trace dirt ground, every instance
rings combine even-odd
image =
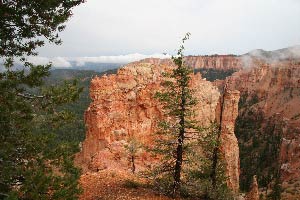
[[[83,190],[83,194],[81,195],[80,200],[170,200],[170,198],[159,194],[149,188],[145,187],[142,180],[137,178],[137,177],[130,174],[118,171],[103,170],[98,172],[92,172],[94,173],[89,172],[82,175],[80,180],[81,186]]]

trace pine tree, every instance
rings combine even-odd
[[[131,165],[131,170],[133,174],[135,173],[136,169],[136,159],[138,155],[138,152],[141,148],[142,147],[140,143],[136,138],[132,136],[133,137],[130,137],[127,145],[125,145],[125,148],[128,154],[128,158],[129,162]]]
[[[157,132],[158,138],[155,146],[152,151],[162,159],[161,164],[153,170],[159,187],[169,194],[175,197],[180,189],[181,188],[182,180],[183,165],[185,164],[189,149],[188,138],[197,128],[197,123],[193,120],[194,114],[194,107],[197,103],[196,99],[193,95],[193,91],[190,87],[191,76],[193,72],[190,68],[185,65],[183,60],[184,56],[183,54],[185,41],[189,38],[190,34],[188,32],[183,39],[182,44],[177,52],[177,56],[171,58],[176,66],[171,72],[164,73],[165,81],[162,83],[163,87],[163,91],[156,93],[156,97],[159,99],[163,106],[167,120],[161,121],[159,124],[159,131]]]
[[[185,65],[183,53],[185,41],[189,38],[190,34],[187,34],[183,39],[180,48],[177,53],[172,59],[176,67],[170,72],[164,72],[163,90],[155,94],[162,104],[166,120],[160,121],[158,126],[159,130],[156,134],[157,138],[154,146],[150,149],[161,161],[152,170],[152,175],[154,176],[155,186],[160,190],[170,195],[174,198],[179,195],[189,197],[195,199],[233,199],[231,192],[226,185],[225,166],[219,150],[220,144],[220,126],[215,123],[206,128],[199,126],[199,124],[195,119],[195,107],[197,104],[197,100],[194,94],[194,90],[190,88],[191,77],[194,71]]]
[[[67,82],[60,86],[53,86],[47,87],[43,86],[44,78],[50,74],[51,64],[45,65],[34,65],[27,61],[27,56],[37,56],[36,48],[44,45],[45,40],[57,44],[62,43],[57,33],[64,29],[64,23],[72,16],[72,8],[83,2],[82,0],[63,0],[25,1],[9,0],[0,2],[0,57],[4,63],[0,73],[0,137],[1,141],[0,150],[0,199],[76,199],[80,191],[78,186],[79,170],[73,166],[72,160],[75,149],[66,141],[60,139],[60,133],[55,129],[73,118],[69,111],[59,109],[61,105],[71,102],[77,99],[81,91],[76,82]],[[16,67],[15,60],[19,60],[22,65]]]
[[[189,192],[191,196],[197,197],[201,199],[224,200],[229,200],[233,199],[232,193],[227,186],[227,178],[225,172],[225,163],[223,159],[222,155],[219,149],[221,144],[220,137],[220,125],[214,122],[209,125],[211,126],[202,129],[201,133],[201,137],[199,137],[194,149],[201,148],[200,152],[195,150],[192,161],[192,167],[189,168],[189,172],[188,176],[190,181],[189,186]]]

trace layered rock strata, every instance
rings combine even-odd
[[[282,175],[284,180],[287,181],[291,180],[295,178],[299,179],[299,169],[300,165],[297,158],[300,156],[300,151],[298,147],[300,144],[300,63],[290,62],[287,61],[274,64],[261,64],[258,66],[254,66],[250,69],[237,72],[232,76],[227,79],[227,84],[231,90],[235,89],[240,91],[242,95],[249,99],[255,97],[255,101],[251,109],[257,110],[263,113],[264,118],[264,122],[275,117],[277,119],[275,123],[282,126],[282,133],[283,139],[281,149]]]
[[[237,70],[243,68],[244,64],[243,58],[239,56],[229,55],[215,55],[211,56],[186,56],[184,59],[186,65],[191,67],[195,69],[206,68],[206,69],[210,68],[222,70],[226,70],[233,69]],[[145,62],[150,63],[156,65],[162,64],[167,65],[172,65],[172,61],[173,60],[169,59],[148,58],[143,60],[142,60],[135,63],[143,63]]]

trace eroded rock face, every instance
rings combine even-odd
[[[221,136],[220,134],[221,142],[221,149],[224,159],[226,166],[226,174],[228,177],[227,185],[232,189],[235,194],[238,194],[239,190],[239,177],[240,173],[239,164],[240,160],[239,159],[239,150],[238,141],[234,133],[235,121],[238,115],[238,104],[240,96],[240,92],[236,90],[231,91],[227,89],[224,94],[220,98],[217,110],[216,109],[217,122],[220,123],[221,121]]]
[[[85,113],[85,118],[87,129],[86,138],[82,145],[81,160],[84,163],[92,170],[100,170],[106,168],[128,169],[128,164],[126,152],[123,148],[128,142],[131,137],[133,137],[143,144],[150,145],[153,141],[153,133],[156,133],[157,122],[163,118],[162,108],[154,97],[154,94],[161,89],[162,73],[171,69],[173,65],[158,64],[158,65],[146,62],[139,62],[130,64],[119,70],[117,74],[113,75],[94,78],[91,83],[90,94],[93,101]],[[215,109],[220,95],[218,89],[209,82],[202,79],[200,73],[192,76],[191,87],[195,89],[195,94],[200,102],[196,105],[197,118],[203,125],[207,125],[215,119]],[[140,153],[136,162],[138,170],[145,166],[149,165],[151,160],[145,151]]]
[[[133,136],[144,144],[151,141],[150,133],[154,131],[157,119],[160,119],[162,114],[155,99],[153,98],[154,92],[158,90],[161,78],[160,74],[166,69],[166,66],[154,68],[148,62],[137,66],[128,66],[119,70],[117,75],[113,75],[94,78],[91,83],[90,94],[93,101],[85,114],[85,119],[87,127],[86,139],[83,144],[83,159],[85,163],[89,163],[89,167],[98,169],[110,167],[110,168],[119,167],[126,162],[126,156],[124,150],[124,146],[129,137]]]
[[[192,66],[197,69],[198,68],[210,68],[226,70],[231,69],[241,69],[243,65],[243,63],[239,56],[229,55],[218,55],[214,56],[188,56],[185,58],[186,60],[187,65]]]
[[[186,56],[184,59],[186,65],[196,69],[203,68],[210,68],[226,70],[231,69],[241,69],[244,65],[243,61],[240,56],[228,55],[215,55],[211,56]],[[173,60],[169,59],[148,58],[141,61],[136,62],[138,63],[141,62],[145,62],[157,65],[159,64],[172,65],[172,61]]]
[[[231,90],[235,89],[241,91],[241,104],[240,115],[245,117],[245,113],[251,114],[255,122],[259,122],[260,126],[253,127],[261,130],[260,134],[249,136],[256,137],[261,140],[268,140],[277,135],[281,136],[282,140],[279,146],[279,156],[278,160],[268,164],[268,166],[279,163],[281,171],[281,179],[283,183],[283,189],[294,187],[293,184],[300,181],[300,164],[299,160],[300,152],[300,81],[300,62],[295,60],[282,60],[284,61],[270,63],[260,62],[256,62],[251,68],[242,70],[234,74],[226,80],[228,86]],[[249,143],[251,145],[253,141],[249,140],[247,145],[245,141],[246,147]],[[299,198],[300,194],[295,194],[294,198]],[[240,134],[247,134],[246,132]],[[248,156],[251,155],[249,151]]]

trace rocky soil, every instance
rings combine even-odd
[[[96,172],[88,172],[81,176],[80,182],[82,186],[83,192],[79,200],[170,200],[170,198],[157,193],[149,188],[146,183],[146,182],[129,173],[125,173],[124,171],[118,171],[106,169],[102,171]]]

